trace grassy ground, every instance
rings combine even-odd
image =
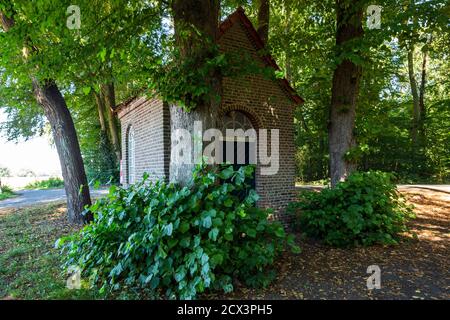
[[[229,298],[252,299],[262,298],[281,299],[449,299],[450,273],[450,194],[421,189],[405,191],[410,201],[416,205],[417,219],[411,222],[410,226],[417,235],[417,239],[406,237],[399,246],[391,247],[376,246],[367,248],[345,249],[338,249],[327,247],[299,238],[299,244],[303,250],[301,254],[286,254],[278,265],[279,277],[269,288],[257,290],[240,287],[230,295],[208,295],[203,298]],[[61,260],[58,250],[54,249],[54,243],[59,237],[76,231],[76,227],[68,225],[65,218],[65,208],[62,203],[23,209],[0,209],[0,299],[97,299],[96,291],[85,288],[78,290],[65,289],[65,278],[59,267]],[[366,289],[367,267],[375,263],[381,267],[381,289],[372,291]],[[125,293],[117,298],[128,298],[141,297]]]
[[[0,201],[3,200],[17,196],[15,195],[17,194],[10,192],[4,192],[0,193]]]
[[[36,189],[41,190],[46,189],[63,188],[64,186],[64,181],[61,179],[56,177],[52,177],[50,178],[45,180],[35,181],[28,184],[24,187],[25,189],[34,190]]]
[[[55,204],[19,210],[13,209],[4,210],[0,212],[0,298],[39,299],[65,299],[78,298],[91,299],[95,297],[93,292],[86,290],[70,290],[65,288],[65,279],[59,267],[60,261],[59,253],[54,247],[55,240],[62,235],[73,232],[77,229],[66,224],[64,204]]]

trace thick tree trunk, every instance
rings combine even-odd
[[[74,125],[73,121],[64,99],[55,82],[50,80],[44,84],[40,84],[36,79],[33,79],[33,88],[35,97],[37,101],[42,107],[52,129],[53,137],[59,156],[64,182],[67,199],[68,220],[72,223],[83,223],[91,220],[92,216],[88,214],[84,216],[82,214],[86,206],[91,204],[90,194],[76,131]],[[0,11],[0,21],[4,32],[8,32],[14,25],[14,17],[7,17]]]
[[[357,166],[354,162],[345,159],[345,154],[356,144],[353,132],[355,125],[355,119],[357,100],[359,89],[359,85],[362,72],[362,67],[345,58],[336,68],[333,75],[331,106],[330,110],[329,133],[330,171],[331,185],[334,186],[340,181],[344,180]],[[336,0],[337,23],[336,42],[337,47],[343,45],[347,42],[363,37],[362,20],[363,10],[361,1],[354,1],[349,4],[349,1]]]
[[[115,107],[115,89],[113,83],[109,83],[101,86],[104,99],[106,106],[106,116],[108,122],[109,134],[116,158],[119,163],[121,159],[121,152],[120,141],[116,116],[113,112],[113,108]]]
[[[270,4],[269,0],[258,0],[258,22],[257,31],[260,37],[265,44],[267,43],[269,34],[269,30],[270,10]]]
[[[195,0],[191,1],[179,0],[174,0],[172,6],[175,29],[175,36],[177,44],[180,50],[182,59],[195,59],[199,64],[204,63],[207,59],[212,57],[211,43],[215,43],[217,36],[219,17],[220,0]],[[218,71],[216,70],[210,73],[205,80],[212,89],[211,93],[194,109],[188,112],[175,105],[170,105],[171,132],[173,133],[178,129],[183,129],[188,131],[193,139],[190,150],[192,155],[189,163],[181,163],[180,154],[172,153],[170,164],[170,181],[179,183],[184,185],[190,181],[191,177],[191,171],[195,165],[194,150],[195,141],[199,143],[199,149],[203,150],[204,145],[201,136],[206,129],[213,128],[217,128],[218,122],[218,113],[220,102],[216,97],[221,97],[221,77]],[[195,121],[201,121],[202,132],[196,132],[194,127]],[[176,139],[171,139],[172,150],[176,149],[176,145],[180,142]],[[201,33],[200,37],[192,28],[194,28]]]
[[[98,93],[94,91],[93,90],[99,117],[99,121],[102,133],[105,134],[106,134],[106,130],[105,111],[105,102],[103,98],[101,93]]]
[[[413,100],[413,118],[411,130],[411,137],[414,149],[417,147],[417,143],[420,117],[420,110],[419,95],[417,83],[415,76],[414,69],[414,45],[409,50],[407,55],[408,63],[408,72],[410,84],[411,92]]]
[[[90,194],[80,149],[73,121],[64,99],[56,84],[52,81],[47,81],[43,86],[37,80],[33,80],[33,87],[35,96],[37,101],[43,108],[46,116],[51,126],[54,140],[56,145],[61,165],[67,199],[68,214],[68,218],[71,223],[81,223],[89,221],[92,217],[89,214],[83,217],[82,213],[86,205],[91,205]]]

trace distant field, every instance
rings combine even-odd
[[[51,177],[56,177],[54,176],[39,176],[37,177],[3,177],[2,176],[1,181],[3,185],[7,185],[14,189],[14,190],[18,190],[22,189],[27,185],[30,183],[37,181],[47,180]],[[61,178],[63,177],[59,176],[57,177]]]

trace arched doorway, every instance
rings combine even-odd
[[[257,156],[257,136],[256,131],[249,117],[244,112],[238,111],[230,111],[223,116],[222,121],[223,125],[222,130],[223,135],[222,154],[222,162],[228,162],[232,163],[235,170],[238,170],[240,167],[251,164],[256,166]],[[250,182],[250,188],[254,189],[256,187],[255,170],[253,173],[253,177]]]

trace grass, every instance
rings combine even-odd
[[[32,182],[25,186],[25,189],[47,189],[60,188],[64,187],[64,181],[61,179],[56,177],[52,177],[46,180]]]
[[[263,299],[450,299],[448,291],[450,243],[450,194],[422,189],[403,191],[416,208],[417,219],[410,222],[411,230],[417,234],[417,238],[407,239],[399,245],[391,247],[379,246],[349,249],[332,248],[304,240],[299,235],[298,240],[302,250],[301,254],[288,254],[278,263],[279,275],[276,281],[266,289],[251,289],[240,286],[231,295],[208,295],[202,297],[209,299]],[[66,278],[60,267],[62,258],[58,250],[54,248],[55,241],[60,237],[77,231],[77,227],[67,224],[65,204],[60,203],[21,209],[0,209],[0,299],[100,299],[96,289],[89,289],[84,282],[82,290],[70,290],[65,287]],[[373,291],[366,290],[367,266],[373,264],[379,264],[382,270],[382,289]],[[122,299],[147,299],[144,292],[119,292],[114,296],[107,297]]]
[[[70,226],[66,223],[64,205],[60,203],[18,210],[12,209],[8,211],[3,210],[0,215],[0,298],[17,299],[96,299],[96,292],[85,287],[79,290],[70,290],[66,288],[65,277],[60,267],[61,259],[58,250],[54,248],[54,243],[59,237],[76,231],[76,227]]]
[[[17,195],[13,192],[13,190],[8,186],[5,185],[0,187],[0,201],[3,200],[14,197]]]

